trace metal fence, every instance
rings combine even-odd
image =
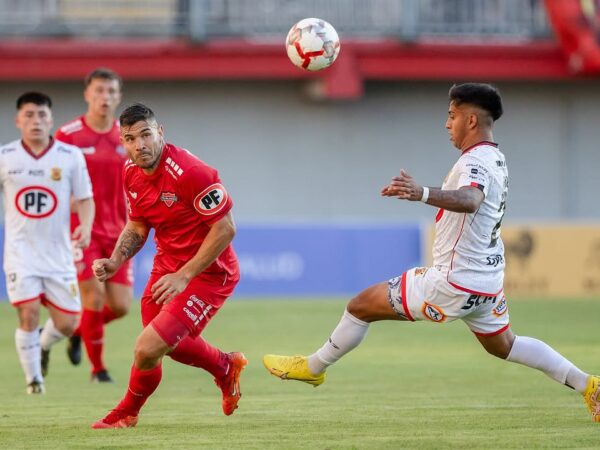
[[[186,36],[197,41],[219,36],[242,36],[267,39],[285,33],[293,23],[304,17],[318,17],[330,21],[342,35],[359,37],[390,36],[407,40],[440,37],[446,39],[530,40],[550,36],[542,0],[267,0],[0,0],[0,36],[9,37],[52,36],[97,37],[149,36],[160,37]]]

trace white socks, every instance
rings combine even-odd
[[[25,374],[26,382],[29,384],[35,379],[41,382],[43,378],[41,374],[41,364],[40,343],[39,330],[35,330],[30,332],[17,328],[15,334],[15,341],[17,353],[21,364]]]
[[[343,356],[359,345],[364,338],[368,330],[369,324],[355,317],[345,310],[343,316],[326,343],[315,353],[308,357],[308,364],[310,372],[314,375],[320,374],[329,366],[335,363]]]
[[[44,350],[48,350],[52,345],[66,337],[61,332],[57,330],[51,318],[49,318],[44,325],[43,330],[40,336],[40,342],[41,346]]]
[[[533,338],[521,336],[516,336],[510,352],[506,360],[509,361],[522,364],[539,370],[543,372],[551,378],[562,384],[566,384],[581,393],[585,391],[589,375],[581,371],[569,361],[549,346],[543,342]]]

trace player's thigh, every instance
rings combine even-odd
[[[131,285],[121,284],[111,279],[105,282],[106,296],[106,301],[109,307],[117,317],[125,315],[129,311],[133,296],[133,289]]]
[[[476,334],[477,338],[487,352],[499,358],[506,359],[510,353],[515,337],[510,327],[508,327],[499,333],[490,335],[480,335]]]
[[[369,287],[361,292],[350,301],[347,306],[347,311],[355,317],[366,322],[372,322],[382,320],[406,320],[398,315],[389,302],[389,282],[382,282]]]
[[[508,302],[502,291],[497,295],[480,295],[474,294],[470,295],[466,303],[463,307],[470,312],[462,318],[463,320],[488,352],[493,355],[502,358],[506,358],[511,349],[514,338],[513,334],[509,327],[509,321]]]
[[[27,331],[32,331],[38,327],[41,295],[43,292],[43,283],[40,277],[29,275],[24,273],[8,272],[6,275],[6,282],[8,297],[11,303],[17,310],[20,328]]]

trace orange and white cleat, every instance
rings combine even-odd
[[[229,361],[229,368],[227,373],[223,378],[219,379],[215,378],[215,382],[222,392],[222,408],[225,415],[230,416],[238,407],[238,403],[242,395],[239,384],[239,380],[241,372],[248,363],[248,361],[242,352],[232,352],[227,354]]]
[[[123,410],[115,409],[110,412],[106,417],[92,424],[93,429],[119,428],[123,428],[136,427],[138,420],[138,415],[131,415]]]
[[[584,401],[586,404],[594,422],[600,423],[600,376],[590,375],[588,379],[588,383],[585,392],[583,393]]]

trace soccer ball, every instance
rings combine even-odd
[[[292,63],[298,67],[308,71],[317,71],[329,67],[336,59],[340,50],[340,44],[338,34],[331,24],[323,20],[316,18],[306,18],[296,23],[290,30],[286,39],[286,46],[287,54]]]

